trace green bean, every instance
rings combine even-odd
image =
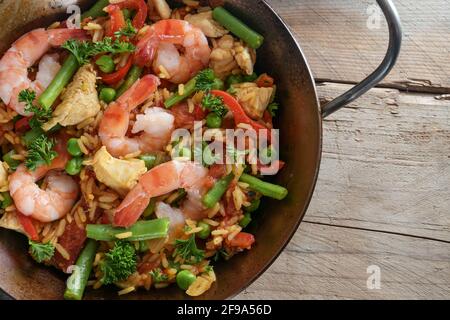
[[[170,108],[184,100],[195,92],[196,86],[196,80],[197,79],[193,78],[184,85],[184,91],[183,95],[176,94],[167,99],[164,104],[166,108]]]
[[[98,247],[98,243],[94,240],[88,240],[86,245],[77,260],[75,269],[71,275],[67,280],[65,293],[64,294],[64,298],[68,300],[81,300],[92,269],[94,258]]]
[[[254,199],[256,200],[251,201],[250,206],[246,207],[244,207],[244,209],[245,211],[251,213],[249,212],[254,212],[259,208],[260,204],[260,199]]]
[[[239,225],[243,228],[245,228],[251,223],[252,219],[250,213],[246,213],[239,223]]]
[[[148,170],[152,169],[152,168],[161,164],[167,161],[166,154],[161,152],[157,152],[159,153],[147,154],[146,154],[139,156],[139,159],[144,161],[147,169]]]
[[[257,49],[263,44],[264,37],[250,28],[240,20],[233,16],[232,14],[222,7],[218,7],[213,10],[213,18],[230,31],[245,42],[252,48]]]
[[[94,18],[96,18],[100,16],[105,16],[106,14],[106,12],[102,10],[109,5],[109,0],[99,0],[96,4],[87,11],[81,15],[81,20],[82,20],[89,17]]]
[[[118,88],[116,95],[116,99],[118,98],[130,88],[140,77],[143,71],[143,69],[135,65],[133,65],[128,74],[125,80],[122,85]]]
[[[38,100],[41,106],[47,110],[51,108],[53,104],[61,93],[66,85],[68,84],[75,73],[79,67],[79,64],[76,58],[73,54],[70,54],[57,74],[50,84],[41,95]]]
[[[248,184],[251,189],[260,193],[265,196],[279,200],[283,199],[288,195],[288,190],[281,186],[265,182],[253,176],[244,173],[240,178],[240,181]]]
[[[227,189],[234,177],[233,173],[230,173],[230,174],[216,182],[216,183],[204,196],[202,200],[202,201],[205,206],[205,207],[210,208],[214,207],[219,201]]]
[[[163,238],[167,235],[169,226],[169,219],[165,218],[157,219],[137,222],[129,228],[124,228],[114,227],[110,225],[101,225],[89,224],[86,226],[87,236],[89,238],[101,241],[113,241],[117,240],[116,235],[128,232],[131,232],[131,236],[125,239],[127,241],[139,241],[159,238]]]

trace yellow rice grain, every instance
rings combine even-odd
[[[119,239],[126,239],[132,237],[133,233],[129,231],[129,232],[120,233],[115,235],[116,238]]]
[[[56,22],[52,23],[49,27],[46,28],[49,29],[55,29],[59,27],[60,26],[60,22]]]
[[[177,273],[177,269],[173,268],[170,268],[166,270],[166,273],[169,275],[176,275]]]
[[[118,4],[125,1],[126,0],[109,0],[109,3],[112,4]]]
[[[220,203],[216,203],[214,207],[208,210],[207,215],[209,219],[210,217],[210,219],[216,216],[216,215],[220,210]]]
[[[48,235],[42,239],[42,242],[45,243],[50,242],[50,241],[54,236],[56,232],[56,229],[54,228],[52,228]]]
[[[214,245],[216,246],[220,245],[223,241],[223,237],[219,236],[217,238],[216,236],[213,240]]]
[[[186,235],[189,235],[197,233],[203,230],[203,228],[201,227],[195,227],[197,228],[193,228],[185,232]]]
[[[140,37],[146,34],[149,29],[150,31],[150,26],[148,25],[146,25],[140,29],[137,34],[137,37]]]
[[[169,268],[169,264],[165,253],[162,253],[161,256],[161,262],[162,266],[166,269]]]
[[[93,285],[93,289],[97,290],[98,289],[102,286],[102,282],[100,280],[98,281]]]
[[[189,113],[193,113],[195,108],[195,107],[194,103],[192,99],[188,99],[187,101],[188,105],[188,111]]]
[[[230,232],[229,231],[224,229],[218,229],[213,231],[210,233],[214,236],[217,236],[226,235]]]
[[[180,265],[180,269],[187,270],[193,270],[195,267],[191,265],[190,265],[182,264],[184,265]]]
[[[161,79],[169,79],[171,77],[170,74],[164,66],[160,65],[159,66],[160,73],[159,76]]]
[[[3,201],[4,199],[4,198],[0,193],[0,201]]]
[[[243,194],[239,187],[236,187],[234,191],[232,192],[233,196],[233,200],[235,208],[238,210],[240,210],[242,206],[243,200]]]
[[[86,26],[83,27],[84,30],[92,31],[97,30],[102,30],[103,28],[102,26],[96,23],[90,22],[88,22]]]
[[[219,225],[219,222],[215,221],[211,219],[203,219],[203,223],[204,222],[210,225],[211,226],[215,227]]]
[[[86,215],[83,208],[81,207],[79,207],[78,212],[78,214],[80,218],[81,222],[86,223],[87,219]]]
[[[165,244],[168,240],[168,238],[162,238],[160,239],[153,239],[148,241],[148,245],[151,253],[155,254],[159,252],[163,248]],[[155,255],[155,260],[160,256],[156,255]]]
[[[81,139],[78,139],[77,141],[80,149],[83,153],[84,154],[86,155],[90,153],[89,152],[83,143]]]
[[[74,219],[76,224],[80,229],[84,228],[83,223],[82,223],[78,214],[74,214]]]
[[[123,68],[126,64],[129,59],[130,55],[130,53],[125,53],[121,55],[121,58],[118,64],[119,68]]]
[[[183,0],[183,3],[188,6],[191,7],[198,7],[200,6],[200,2],[199,1],[189,0]]]
[[[179,84],[178,87],[178,93],[180,96],[184,95],[185,89],[185,88],[184,84]]]
[[[164,100],[168,100],[171,96],[171,95],[170,91],[166,88],[164,88],[162,92],[162,93]]]
[[[98,203],[98,207],[103,209],[108,210],[112,209],[114,207],[111,204],[107,203],[100,203],[102,202]]]
[[[106,203],[111,203],[118,199],[118,195],[111,193],[112,194],[104,195],[101,196],[97,199],[101,202]]]
[[[258,173],[258,169],[257,164],[251,164],[251,168],[252,172],[253,175],[257,175]]]
[[[92,202],[89,206],[89,220],[92,221],[94,220],[95,214],[97,207],[97,203],[96,201],[92,201]]]
[[[137,151],[133,153],[128,154],[123,157],[125,159],[133,159],[139,157],[141,155],[141,151],[137,150],[139,151]]]
[[[66,224],[66,220],[65,219],[61,219],[58,225],[57,231],[56,233],[56,237],[60,237],[64,233]]]
[[[88,194],[87,199],[88,200],[94,200],[94,198],[95,198],[93,194]]]
[[[221,204],[220,203],[220,207],[219,211],[222,216],[225,216],[226,214],[224,206]]]
[[[93,194],[94,182],[95,182],[93,178],[91,177],[90,177],[87,182],[86,185],[86,194],[91,195],[89,194]]]
[[[14,204],[11,205],[5,208],[5,212],[9,212],[16,211],[16,208]]]
[[[47,225],[46,223],[41,233],[43,237],[45,237],[49,234],[51,227],[51,223],[47,223]]]
[[[13,154],[15,155],[11,155],[11,158],[14,160],[22,161],[26,159],[25,158],[22,154]]]
[[[245,190],[249,188],[249,184],[242,182],[238,182],[238,185],[241,189]]]
[[[103,258],[104,257],[104,253],[96,253],[93,264],[93,266],[95,266],[99,265],[99,264]]]
[[[69,260],[70,259],[70,255],[65,248],[60,245],[61,244],[56,243],[55,246],[55,248],[61,255],[65,260]]]
[[[227,238],[230,242],[236,235],[242,231],[242,228],[239,226],[235,226],[235,230],[230,233]]]
[[[156,289],[160,289],[165,288],[169,286],[169,283],[157,283],[154,285]]]
[[[94,43],[99,42],[103,39],[104,34],[104,30],[102,29],[100,30],[95,30],[93,35],[92,40]]]
[[[11,144],[15,144],[14,137],[9,133],[8,132],[4,133],[5,140],[6,138]]]
[[[196,226],[196,222],[190,219],[186,219],[186,225],[190,227],[191,228],[195,228]]]
[[[205,94],[201,91],[197,92],[192,98],[192,102],[193,100],[194,104],[200,104],[202,102],[204,95]]]
[[[69,224],[71,224],[73,220],[73,216],[69,214],[69,215],[66,216],[66,219]]]
[[[253,130],[253,127],[251,125],[244,123],[240,123],[236,126],[239,128],[249,130]]]

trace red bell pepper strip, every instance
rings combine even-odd
[[[14,128],[16,132],[25,132],[31,129],[30,124],[29,126],[29,121],[31,117],[25,117],[20,119],[15,123]]]
[[[110,5],[105,8],[105,10],[110,16],[110,23],[105,35],[108,37],[114,37],[115,32],[119,31],[126,26],[126,24],[125,19],[120,7],[117,5]]]
[[[242,107],[239,103],[233,96],[228,93],[224,91],[218,90],[211,90],[211,94],[222,98],[224,103],[233,114],[236,125],[243,123],[252,126],[255,131],[259,132],[259,130],[267,130],[267,140],[271,142],[271,136],[269,131],[266,127],[259,123],[253,120],[247,115]]]
[[[124,66],[118,70],[112,73],[108,74],[101,73],[102,81],[107,84],[110,85],[114,85],[121,81],[123,79],[124,79],[130,69],[132,65],[132,57],[130,54],[130,56],[125,66]]]
[[[255,241],[255,239],[253,235],[249,233],[243,232],[239,232],[230,242],[230,246],[245,249],[250,249],[250,248]]]
[[[147,5],[144,0],[126,0],[117,4],[121,9],[131,9],[136,10],[136,13],[134,18],[133,19],[132,24],[137,30],[141,29],[144,25],[147,17],[148,9]]]
[[[18,219],[24,230],[31,240],[35,241],[39,240],[39,237],[36,229],[33,223],[33,219],[31,217],[23,215],[22,213],[18,212],[16,212]]]

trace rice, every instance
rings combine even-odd
[[[211,219],[203,219],[203,223],[204,222],[210,225],[211,226],[215,227],[219,225],[219,222],[215,221]]]
[[[197,227],[192,229],[191,229],[185,232],[186,235],[189,235],[197,233],[202,231],[204,229],[201,227]]]
[[[186,6],[193,7],[195,8],[200,6],[200,2],[199,1],[189,0],[183,0],[183,2]]]
[[[195,107],[194,103],[192,99],[188,99],[187,101],[188,105],[188,111],[189,113],[193,113],[195,109]]]
[[[169,269],[169,264],[165,253],[161,253],[161,263],[163,267],[167,269],[168,267]]]
[[[224,229],[218,229],[213,231],[210,233],[214,236],[218,236],[225,235],[229,233],[229,231]]]
[[[65,219],[61,219],[59,223],[58,224],[57,230],[56,233],[56,237],[60,237],[64,233],[66,224],[66,220]]]
[[[118,199],[118,195],[111,193],[109,194],[100,196],[98,199],[99,202],[107,203],[111,203]]]
[[[181,96],[183,96],[185,91],[185,87],[184,84],[179,84],[178,87],[178,94]]]
[[[91,22],[88,22],[86,26],[83,27],[84,30],[90,31],[103,30],[103,27],[99,24]]]
[[[140,156],[142,152],[138,150],[139,151],[137,151],[133,153],[128,154],[123,157],[123,159],[134,159]]]
[[[83,154],[88,155],[89,153],[89,152],[82,141],[82,139],[78,139],[77,142],[79,146],[79,147]]]
[[[55,246],[55,248],[61,255],[65,260],[69,260],[70,258],[70,254],[66,251],[67,250],[58,243],[56,243]]]
[[[164,66],[160,65],[159,66],[160,74],[158,76],[162,79],[168,79],[172,76],[170,74]]]
[[[125,233],[120,233],[115,235],[116,238],[119,239],[126,239],[132,237],[133,233],[131,232],[123,232]]]
[[[219,237],[214,237],[213,239],[213,243],[215,246],[219,246],[223,241],[223,237],[221,236],[217,236]]]
[[[6,211],[4,212],[9,212],[16,211],[16,208],[14,204],[13,204],[9,206],[4,209]]]

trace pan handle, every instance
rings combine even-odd
[[[389,46],[385,58],[377,69],[365,79],[357,85],[348,91],[322,107],[322,115],[324,118],[345,106],[355,100],[374,87],[386,77],[395,65],[400,52],[402,40],[402,28],[400,18],[397,9],[391,0],[377,0],[377,2],[381,8],[386,18],[389,29]]]

